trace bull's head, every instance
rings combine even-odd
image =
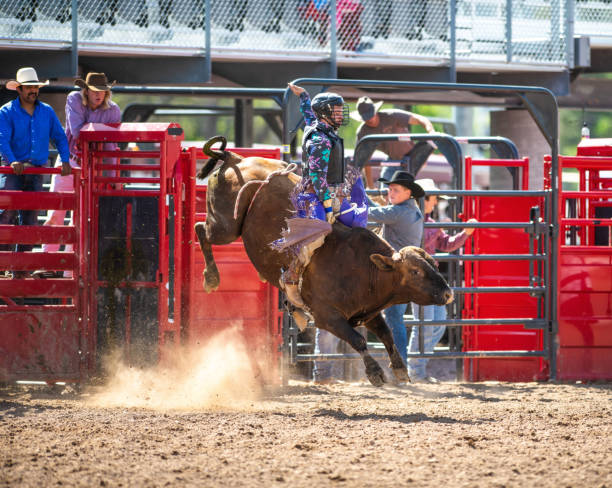
[[[433,258],[421,248],[408,246],[395,253],[390,257],[379,254],[370,255],[371,261],[382,271],[393,273],[394,283],[394,292],[409,301],[422,305],[443,305],[453,301],[453,293],[439,271]]]

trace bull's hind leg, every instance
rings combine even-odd
[[[371,383],[375,386],[382,386],[387,381],[381,367],[371,356],[367,350],[367,340],[360,334],[349,324],[347,320],[335,311],[329,311],[329,313],[323,312],[315,315],[315,322],[318,327],[329,331],[341,339],[347,342],[356,351],[360,354],[364,362],[366,375]]]
[[[218,289],[220,281],[219,272],[214,259],[211,242],[207,239],[205,224],[200,222],[195,225],[195,231],[198,238],[201,250],[204,256],[205,263],[204,278],[204,288],[207,293],[209,293]]]
[[[407,371],[406,365],[403,360],[394,342],[392,334],[388,326],[380,313],[373,317],[369,322],[365,323],[365,327],[376,335],[381,340],[389,355],[391,363],[390,366],[397,380],[403,382],[410,381]]]

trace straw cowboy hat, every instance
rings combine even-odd
[[[413,175],[405,171],[396,171],[390,180],[383,178],[379,178],[378,181],[388,185],[391,184],[399,184],[411,190],[413,198],[420,198],[424,196],[425,192],[421,186],[416,182]]]
[[[384,102],[382,101],[375,103],[367,96],[362,96],[364,97],[359,98],[356,106],[357,110],[350,112],[350,117],[356,120],[364,122],[373,118]]]
[[[427,193],[431,191],[440,191],[440,190],[436,185],[433,179],[427,178],[425,179],[420,179],[415,181],[416,185],[417,184]],[[448,200],[448,197],[444,195],[437,195],[439,199]]]
[[[18,86],[24,85],[35,86],[45,86],[49,84],[49,80],[43,82],[39,81],[38,76],[34,68],[30,67],[25,67],[18,70],[16,76],[16,80],[11,80],[6,83],[6,88],[10,90],[16,90]]]
[[[94,91],[110,91],[117,81],[109,83],[107,78],[104,73],[99,73],[91,72],[87,74],[87,75],[85,80],[79,78],[74,81],[75,85],[81,88],[87,88]]]

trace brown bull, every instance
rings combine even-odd
[[[337,222],[322,246],[315,251],[302,277],[301,295],[318,327],[329,331],[352,346],[363,358],[366,374],[373,385],[380,386],[386,381],[382,369],[367,351],[366,339],[354,330],[357,325],[364,325],[382,341],[391,359],[391,367],[397,379],[403,381],[408,379],[406,367],[393,341],[392,335],[380,312],[388,306],[411,301],[421,305],[442,305],[452,301],[452,292],[436,267],[434,260],[421,248],[407,247],[397,252],[385,241],[369,230],[361,228],[348,228]],[[272,176],[267,184],[250,184],[240,191],[247,182],[254,180],[265,180],[271,172],[287,170],[287,163],[255,157],[244,158],[225,150],[225,138],[218,136],[205,143],[204,151],[211,158],[197,176],[203,178],[210,174],[219,159],[224,162],[208,179],[206,223],[197,223],[195,228],[206,263],[204,287],[208,292],[218,289],[219,275],[212,252],[212,245],[229,244],[241,236],[248,256],[262,279],[278,287],[282,269],[287,269],[293,257],[289,252],[279,252],[270,248],[270,243],[279,238],[288,218],[294,214],[289,195],[300,178],[294,174]],[[211,145],[222,140],[221,150],[212,150]]]

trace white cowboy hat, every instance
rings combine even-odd
[[[16,90],[18,86],[23,85],[30,85],[45,86],[49,84],[49,79],[45,82],[39,81],[38,76],[34,68],[30,67],[25,67],[18,70],[16,76],[16,80],[12,80],[6,83],[6,88],[10,90]]]
[[[427,178],[423,179],[421,179],[414,181],[424,190],[425,194],[426,194],[431,191],[440,191],[440,190],[436,185],[433,179]],[[447,196],[441,195],[437,195],[439,199],[447,200],[448,198]]]
[[[357,110],[350,112],[350,117],[356,120],[364,122],[374,117],[384,102],[382,101],[375,103],[367,96],[362,96],[364,97],[359,98],[356,105]]]

